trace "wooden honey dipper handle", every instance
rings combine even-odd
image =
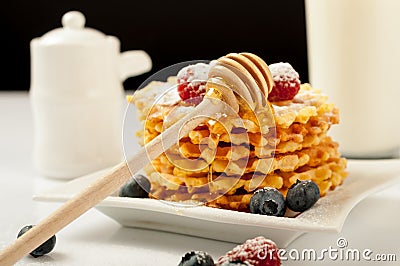
[[[46,241],[55,234],[108,196],[115,192],[137,172],[171,146],[176,143],[178,136],[184,137],[202,121],[198,119],[206,120],[208,116],[212,116],[224,110],[224,104],[206,96],[203,101],[191,112],[167,129],[160,135],[155,138],[144,147],[127,162],[124,162],[114,167],[111,171],[95,181],[83,190],[61,206],[39,223],[16,240],[0,252],[0,265],[4,266],[8,265],[12,265]]]

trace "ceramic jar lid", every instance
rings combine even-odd
[[[90,28],[84,27],[86,21],[85,17],[81,12],[77,11],[71,11],[63,15],[62,19],[62,23],[63,27],[52,30],[45,34],[39,39],[40,43],[46,45],[69,44],[96,44],[105,40],[107,35],[97,30]]]

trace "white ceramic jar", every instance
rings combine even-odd
[[[30,94],[34,123],[34,164],[39,173],[45,176],[56,178],[74,178],[121,162],[123,158],[122,145],[122,113],[124,100],[122,82],[128,77],[146,72],[151,69],[151,59],[144,51],[130,51],[120,54],[120,44],[118,38],[111,36],[107,36],[96,30],[89,28],[84,28],[85,18],[80,12],[73,11],[65,14],[62,19],[63,27],[51,31],[42,36],[31,41],[31,83]]]

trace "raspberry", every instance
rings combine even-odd
[[[223,256],[219,258],[217,265],[222,265],[227,262],[232,261],[241,261],[250,265],[255,266],[276,266],[280,265],[280,259],[278,255],[278,248],[274,242],[263,237],[261,236],[252,239],[247,240],[244,244],[236,246],[235,248],[227,253]]]
[[[178,86],[177,90],[179,95],[182,100],[191,103],[198,104],[203,98],[205,94],[206,90],[205,84],[208,78],[208,73],[210,66],[204,63],[198,63],[196,64],[187,66],[181,69],[178,73],[177,78]]]
[[[289,63],[281,63],[283,62],[269,65],[270,70],[274,81],[274,85],[271,91],[268,96],[268,100],[272,102],[279,101],[292,100],[298,92],[300,88],[301,83],[299,79],[299,75]]]

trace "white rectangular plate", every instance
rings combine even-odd
[[[247,239],[257,236],[262,235],[274,240],[280,247],[285,247],[302,234],[308,232],[340,232],[348,214],[355,205],[366,197],[400,181],[400,160],[348,160],[348,167],[349,175],[342,186],[322,197],[312,208],[304,212],[295,218],[265,216],[207,207],[180,207],[171,205],[159,200],[149,199],[125,198],[114,196],[108,197],[96,206],[97,209],[118,222],[123,226],[144,228],[178,233],[238,243],[242,243]],[[33,196],[35,200],[50,202],[64,202],[95,180],[106,173],[107,169],[72,180],[62,185]]]

